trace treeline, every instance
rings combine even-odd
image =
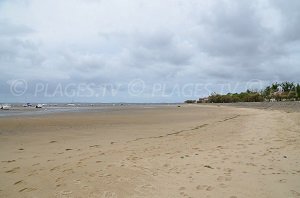
[[[253,102],[274,101],[284,101],[288,100],[293,101],[300,100],[300,85],[292,82],[284,82],[282,83],[274,83],[270,86],[268,86],[264,89],[259,91],[255,91],[247,90],[246,92],[236,93],[229,93],[225,95],[218,94],[214,93],[208,97],[207,102],[214,103],[225,103],[246,102]]]
[[[275,99],[276,101],[289,100],[299,100],[300,98],[300,86],[298,83],[296,84],[292,82],[284,82],[282,83],[274,83],[270,86],[267,86],[261,93],[265,99],[269,100],[271,99]]]
[[[207,102],[212,103],[226,103],[245,102],[260,102],[264,101],[264,100],[263,96],[258,93],[247,90],[247,92],[237,93],[232,94],[230,93],[223,95],[217,94],[215,93],[209,96]]]
[[[201,98],[197,101],[193,100],[188,100],[184,102],[189,103],[224,103],[247,102],[252,102],[275,101],[299,101],[300,99],[300,85],[292,82],[284,82],[282,83],[273,83],[272,85],[268,86],[264,89],[259,91],[249,90],[245,92],[237,93],[229,93],[225,95],[214,93],[209,96],[210,97],[205,98]]]

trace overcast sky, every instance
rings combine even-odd
[[[0,0],[0,67],[1,71],[0,86],[0,100],[6,102],[40,101],[47,102],[61,101],[114,102],[174,102],[206,95],[210,92],[243,91],[250,81],[254,87],[277,81],[290,81],[299,82],[300,70],[300,0],[262,0],[258,1],[228,0],[91,0]],[[70,90],[77,90],[76,94],[69,94]]]

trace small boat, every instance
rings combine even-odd
[[[38,108],[42,108],[44,106],[42,104],[38,104],[34,107]]]
[[[31,103],[27,103],[22,105],[24,107],[31,107],[33,105]]]
[[[66,105],[68,106],[75,106],[75,104],[71,103],[69,104]]]
[[[10,105],[6,104],[2,105],[1,104],[1,109],[4,110],[8,110],[12,107]]]

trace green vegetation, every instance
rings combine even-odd
[[[220,103],[225,103],[246,102],[252,102],[273,101],[299,101],[300,99],[300,85],[292,82],[284,82],[282,83],[274,83],[270,86],[268,86],[264,89],[260,91],[255,91],[247,90],[246,92],[236,93],[229,93],[225,95],[223,95],[215,93],[211,94],[208,98],[204,99],[203,98],[196,102]]]
[[[196,100],[186,100],[185,103],[189,104],[196,103]]]
[[[208,102],[213,103],[225,103],[244,102],[260,102],[264,101],[264,100],[263,96],[259,93],[250,91],[249,90],[246,92],[239,93],[235,93],[233,94],[229,93],[225,95],[215,94],[215,93],[208,97]]]

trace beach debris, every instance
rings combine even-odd
[[[287,158],[287,156],[282,156],[285,158]]]
[[[56,143],[58,141],[51,141],[48,143]]]
[[[74,150],[70,148],[66,148],[68,149],[64,149],[67,151]]]
[[[205,165],[204,167],[208,168],[213,169],[210,165]]]

